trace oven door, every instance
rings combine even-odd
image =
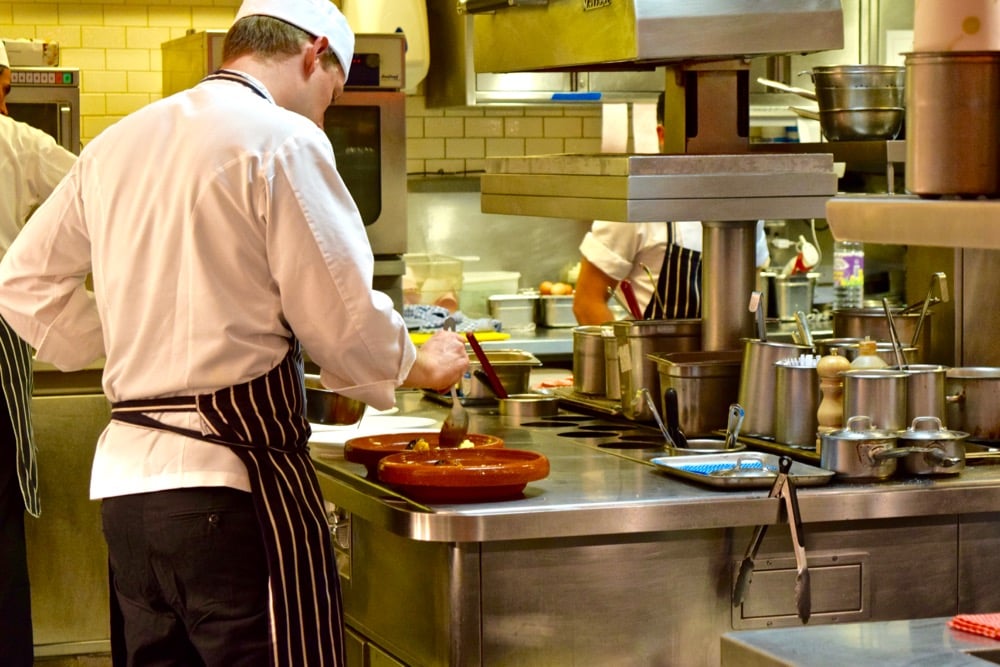
[[[10,116],[16,120],[27,123],[53,136],[59,144],[76,155],[80,153],[80,122],[78,89],[58,87],[52,88],[14,85],[7,99],[7,105]]]
[[[360,91],[348,90],[326,111],[324,126],[333,146],[338,169],[359,209],[375,256],[402,255],[407,249],[405,131],[405,94],[398,91]]]

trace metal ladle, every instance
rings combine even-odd
[[[738,435],[745,417],[745,409],[737,403],[730,404],[725,441],[725,450],[734,449],[737,445]]]
[[[639,389],[637,393],[643,397],[653,416],[668,446],[672,449],[678,449],[677,445],[671,436],[659,413],[659,411],[648,390],[644,387]]]

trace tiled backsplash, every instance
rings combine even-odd
[[[161,43],[185,34],[189,29],[223,29],[230,25],[241,0],[118,0],[111,2],[25,0],[21,2],[0,2],[0,33],[1,37],[57,41],[60,45],[61,65],[81,69],[82,142],[86,144],[110,124],[161,96]],[[486,156],[498,156],[600,151],[600,108],[580,106],[550,107],[507,107],[427,109],[420,94],[407,98],[407,170],[411,173],[467,173],[481,170]]]

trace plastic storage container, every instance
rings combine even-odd
[[[519,287],[520,273],[508,271],[485,271],[483,272],[467,272],[463,273],[461,289],[459,299],[463,313],[469,317],[480,318],[490,316],[488,300],[490,296],[516,293]]]
[[[404,301],[410,303],[440,305],[454,311],[459,307],[459,296],[463,282],[463,263],[461,259],[444,255],[428,254],[404,254],[404,261],[407,269],[403,279]]]

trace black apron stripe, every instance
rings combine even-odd
[[[663,261],[655,287],[656,292],[661,296],[663,303],[662,308],[655,296],[651,298],[644,312],[645,319],[664,319],[697,318],[701,316],[701,253],[675,244],[674,223],[667,222],[667,243]]]
[[[0,353],[2,357],[0,364],[0,382],[9,413],[16,453],[16,470],[21,492],[27,512],[36,518],[40,513],[40,501],[38,493],[38,467],[30,409],[31,398],[33,391],[33,369],[31,348],[9,326],[6,321],[0,318]]]

